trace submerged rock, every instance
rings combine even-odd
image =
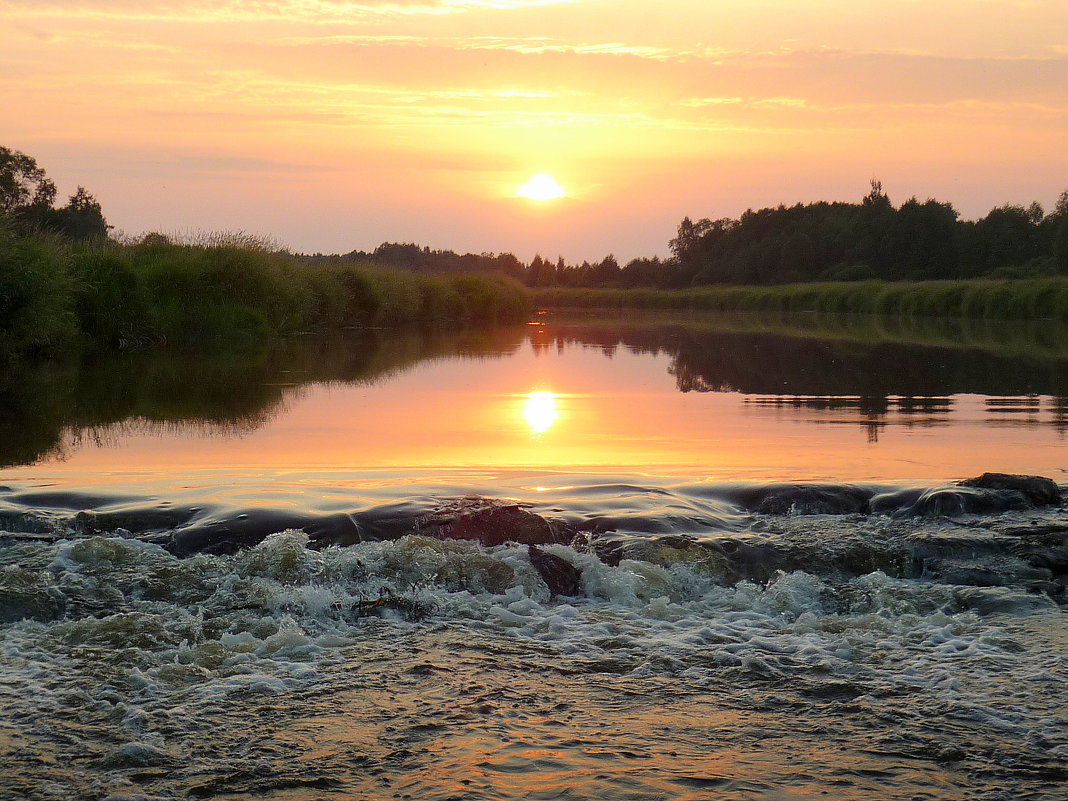
[[[1060,490],[1055,482],[1046,477],[995,473],[988,473],[959,482],[960,486],[1020,493],[1033,506],[1059,505],[1062,501]]]
[[[0,625],[26,619],[48,622],[62,617],[65,611],[67,599],[58,589],[49,585],[46,579],[36,571],[27,570],[16,566],[11,566],[5,570],[0,570]]]
[[[360,541],[359,529],[350,515],[341,513],[314,517],[304,514],[265,509],[254,509],[243,513],[201,522],[176,530],[168,548],[181,557],[200,552],[219,554],[230,554],[259,543],[272,534],[289,529],[299,529],[308,534],[310,539],[327,544],[352,544]]]
[[[872,513],[902,516],[956,516],[968,514],[989,515],[1060,504],[1062,500],[1060,489],[1051,479],[1043,477],[994,473],[985,473],[978,477],[963,480],[954,485],[927,489],[908,488],[879,494],[872,498],[870,508]]]
[[[470,496],[437,510],[419,524],[419,533],[441,539],[453,539],[474,540],[485,546],[494,546],[509,542],[538,545],[569,542],[574,534],[565,524],[547,519],[524,508],[519,503],[507,503],[497,500]]]
[[[868,513],[873,490],[852,485],[816,484],[800,484],[775,484],[740,489],[734,493],[736,501],[746,510],[760,514],[776,515],[791,514],[813,515],[818,514],[835,514]]]
[[[528,545],[528,554],[531,564],[543,579],[553,595],[576,596],[581,594],[581,572],[566,560],[543,550],[534,545]]]
[[[968,514],[995,514],[1010,511],[1020,511],[1033,507],[1021,493],[1009,490],[989,489],[975,489],[963,486],[955,488],[940,488],[924,492],[914,504],[905,510],[907,514],[923,516],[956,516]]]
[[[151,745],[138,742],[129,742],[115,749],[104,757],[103,763],[106,767],[115,768],[128,768],[158,766],[169,764],[173,760],[168,754]]]
[[[92,536],[102,534],[109,534],[120,529],[137,534],[150,531],[157,531],[174,528],[186,524],[195,517],[199,509],[192,507],[181,507],[158,506],[154,507],[136,507],[120,510],[81,510],[75,515],[72,527],[75,532],[81,536]]]
[[[490,546],[511,542],[526,544],[568,543],[574,535],[574,529],[562,521],[548,519],[529,511],[520,504],[471,496],[440,506],[427,515],[425,502],[409,501],[385,505],[361,512],[319,515],[263,508],[225,514],[217,512],[199,517],[175,531],[166,547],[181,557],[200,552],[229,554],[257,544],[272,534],[289,529],[301,530],[309,536],[309,547],[320,549],[331,545],[343,547],[366,541],[397,540],[406,536],[422,536],[442,540],[467,540]]]

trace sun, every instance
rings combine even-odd
[[[534,201],[543,202],[558,199],[565,196],[565,189],[551,176],[543,172],[532,177],[516,189],[517,195]]]
[[[528,394],[523,407],[523,415],[529,425],[532,437],[537,437],[545,433],[556,422],[558,415],[555,393],[540,391]]]

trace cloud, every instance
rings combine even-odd
[[[150,20],[234,22],[244,20],[262,20],[266,18],[306,21],[348,21],[365,16],[390,16],[447,15],[478,10],[514,10],[569,3],[574,0],[224,0],[220,2],[205,0],[188,0],[182,3],[171,0],[90,0],[74,5],[67,0],[0,0],[0,8],[28,17],[43,17],[52,16],[92,18],[97,17]]]

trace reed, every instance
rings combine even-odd
[[[532,291],[535,306],[547,308],[662,309],[687,310],[804,312],[871,314],[909,318],[928,317],[958,317],[995,320],[1068,319],[1068,277],[1043,277],[1030,279],[908,282],[871,281],[778,285],[761,287],[743,286],[702,287],[683,290],[549,288]]]

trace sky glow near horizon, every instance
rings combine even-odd
[[[373,248],[383,241],[411,241],[437,248],[585,259],[664,254],[681,217],[737,217],[748,207],[861,198],[876,176],[896,204],[912,196],[950,201],[970,219],[998,204],[1041,202],[1048,210],[1068,183],[1068,4],[1057,0],[945,0],[933,8],[912,0],[889,0],[876,8],[843,0],[670,0],[657,4],[619,0],[66,0],[0,0],[0,144],[32,154],[67,195],[80,183],[99,198],[110,223],[126,232],[238,229],[267,234],[292,250],[334,252]],[[566,197],[544,204],[516,196],[516,187],[544,172],[568,188]]]

